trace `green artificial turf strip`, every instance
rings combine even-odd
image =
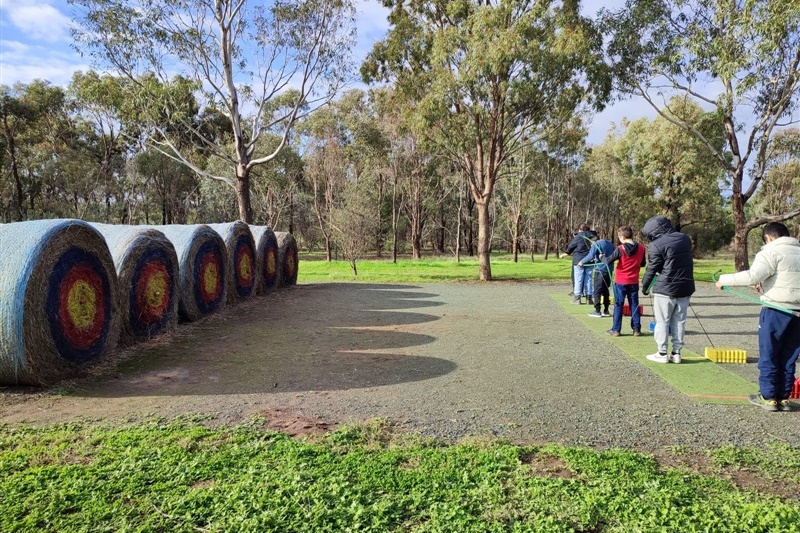
[[[682,351],[682,363],[678,365],[654,363],[646,359],[646,355],[655,352],[655,345],[649,325],[653,315],[647,301],[641,303],[644,307],[644,314],[642,318],[642,337],[634,337],[630,328],[630,317],[623,317],[622,337],[605,336],[604,332],[611,328],[612,318],[599,319],[586,316],[593,308],[588,305],[579,305],[571,304],[571,297],[563,294],[551,294],[551,298],[561,305],[565,312],[578,320],[594,333],[615,346],[620,350],[643,364],[677,390],[700,403],[725,404],[747,404],[747,396],[757,390],[756,385],[716,364],[708,359],[685,348]]]

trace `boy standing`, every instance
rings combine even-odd
[[[762,293],[760,298],[764,304],[760,313],[758,334],[759,340],[759,394],[749,395],[750,402],[768,411],[791,411],[789,399],[795,379],[796,363],[800,354],[800,279],[800,242],[790,236],[788,229],[784,224],[773,222],[764,226],[762,233],[764,245],[755,257],[750,270],[720,276],[715,286],[721,290],[724,286],[753,285]],[[778,309],[769,305],[784,308]]]
[[[641,336],[641,317],[638,298],[639,286],[639,274],[640,268],[646,266],[645,247],[633,241],[633,229],[629,226],[621,226],[618,231],[618,237],[621,243],[610,255],[601,259],[606,264],[612,264],[618,260],[619,262],[615,270],[613,326],[605,333],[611,336],[621,336],[623,308],[626,297],[631,311],[631,325],[634,336]]]
[[[597,238],[597,233],[591,230],[589,224],[580,224],[578,232],[569,244],[564,254],[560,255],[562,259],[572,254],[573,272],[573,304],[581,304],[581,298],[586,292],[588,282],[585,278],[584,273],[584,269],[578,265],[579,261],[587,254],[592,241],[592,237]],[[587,302],[592,296],[588,295]]]
[[[591,317],[610,317],[609,310],[610,303],[609,300],[611,283],[611,274],[613,271],[613,264],[609,265],[602,262],[602,257],[612,255],[615,249],[614,245],[611,241],[604,239],[600,239],[593,242],[589,252],[578,264],[580,266],[595,263],[593,270],[594,308],[593,312],[587,314]],[[601,314],[601,300],[602,298],[603,310]]]
[[[685,324],[691,296],[695,291],[691,240],[688,236],[675,230],[671,222],[665,217],[660,215],[651,218],[645,224],[642,231],[651,243],[648,248],[648,265],[642,281],[643,294],[648,295],[652,287],[655,324],[654,336],[658,352],[646,356],[648,360],[659,363],[681,363],[681,350],[684,344]],[[672,352],[668,353],[668,337],[670,330],[672,338]]]

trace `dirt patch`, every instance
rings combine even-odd
[[[259,409],[252,412],[253,415],[264,418],[267,429],[279,432],[294,437],[317,436],[328,432],[335,429],[336,425],[315,417],[305,416],[295,411],[289,412],[282,409]]]
[[[574,479],[578,477],[569,469],[564,461],[559,458],[549,454],[539,453],[532,453],[524,456],[520,459],[523,464],[527,464],[531,469],[532,473],[537,477],[542,477],[562,479]]]

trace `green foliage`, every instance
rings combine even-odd
[[[753,491],[741,491],[724,479],[661,467],[652,457],[624,450],[597,451],[556,446],[520,447],[501,442],[465,443],[446,446],[407,436],[394,436],[383,420],[361,427],[343,427],[318,442],[294,440],[282,434],[262,430],[257,419],[238,427],[213,429],[187,420],[122,427],[68,425],[39,428],[2,426],[0,434],[0,529],[7,532],[46,531],[406,531],[661,531],[800,531],[800,503]],[[746,464],[757,472],[784,472],[788,479],[798,479],[800,450],[784,445],[766,450],[725,448],[711,453],[731,464]],[[553,464],[562,468],[566,475],[551,476]]]
[[[478,259],[473,257],[467,257],[458,262],[451,258],[445,258],[414,260],[402,259],[395,264],[388,260],[363,260],[359,262],[358,281],[383,283],[402,282],[414,283],[471,281],[477,280],[476,267]],[[570,281],[572,264],[571,258],[563,259],[552,258],[546,261],[538,255],[533,262],[527,259],[514,263],[510,254],[496,254],[493,263],[494,277],[495,281]],[[350,281],[354,279],[348,263],[344,261],[334,261],[308,260],[314,256],[301,256],[301,265],[299,271],[299,279],[300,283]],[[711,275],[718,270],[730,271],[732,267],[731,258],[695,260],[695,280],[711,282]]]

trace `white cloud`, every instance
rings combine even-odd
[[[68,30],[72,20],[56,8],[49,4],[29,0],[3,1],[2,7],[5,15],[14,26],[32,39],[50,42],[55,42],[65,39],[68,35]]]
[[[82,58],[69,49],[57,50],[51,47],[34,45],[17,41],[3,40],[0,44],[0,84],[11,85],[18,83],[29,83],[37,78],[47,80],[56,85],[67,86],[75,70],[89,70],[89,65],[82,61]]]

